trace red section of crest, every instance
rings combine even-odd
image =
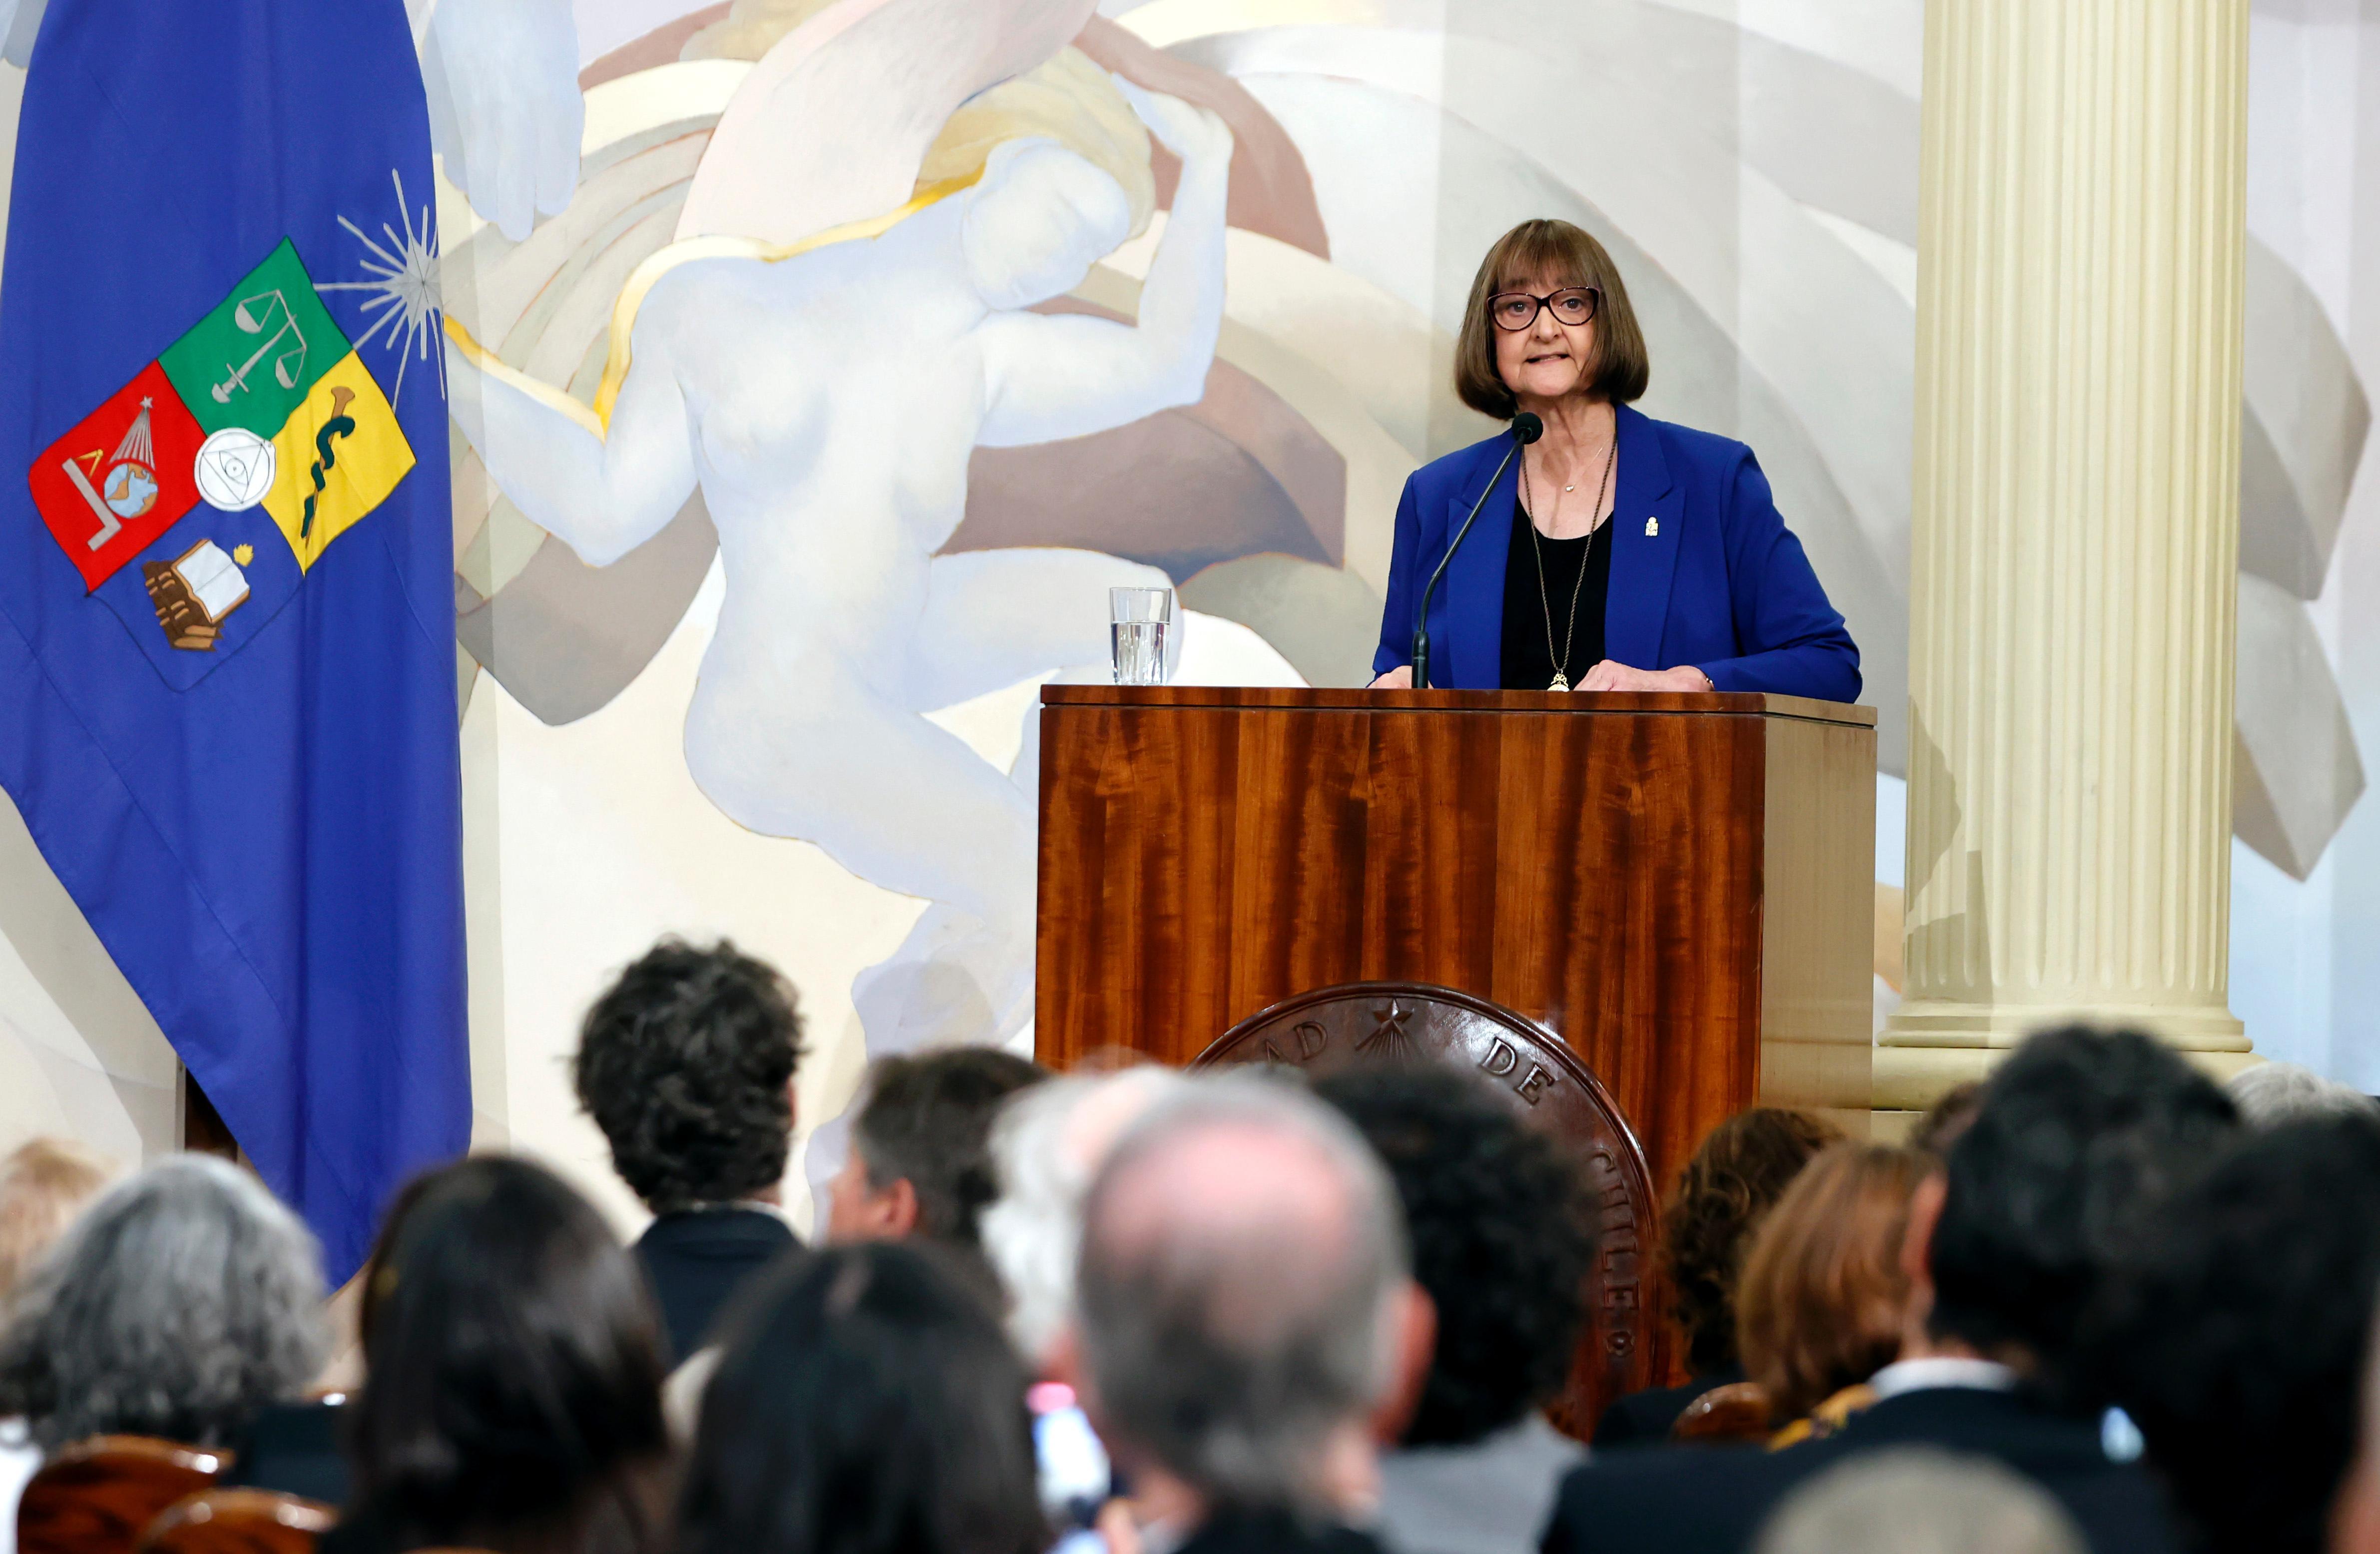
[[[193,463],[205,436],[158,365],[153,362],[38,458],[28,474],[31,496],[55,539],[92,590],[142,551],[198,502]],[[149,402],[149,457],[137,467],[116,468],[146,398]],[[108,507],[108,496],[115,493],[121,507],[131,510],[149,479],[154,480],[154,498],[143,510],[128,514]],[[111,494],[111,476],[119,477]]]

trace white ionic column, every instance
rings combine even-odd
[[[2247,0],[1930,0],[1926,19],[1914,461],[1905,1001],[1888,1026],[1876,1064],[1878,1107],[1918,1106],[2044,1023],[2074,1018],[2142,1026],[2204,1053],[2245,1053],[2249,1043],[2228,1006],[2228,930],[2244,237]]]

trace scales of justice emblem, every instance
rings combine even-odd
[[[187,690],[208,672],[197,661],[219,662],[257,636],[340,537],[383,504],[415,465],[414,452],[361,349],[383,333],[402,385],[404,344],[426,352],[436,292],[429,212],[389,257],[367,237],[366,280],[316,285],[289,237],[280,241],[151,361],[36,457],[26,475],[39,516],[90,596],[117,614],[171,688]],[[363,292],[364,327],[353,339],[325,307],[322,293]]]
[[[97,450],[65,459],[60,469],[90,507],[99,526],[84,543],[97,552],[121,531],[123,524],[148,515],[161,492],[152,430],[154,397],[143,395],[136,415],[112,455],[103,459]],[[235,395],[247,392],[249,376],[271,355],[270,374],[284,391],[296,388],[306,366],[308,345],[301,328],[278,288],[240,298],[232,312],[232,323],[242,334],[265,336],[237,367],[226,361],[224,379],[211,385],[210,395],[217,405],[229,406]],[[207,437],[193,463],[193,476],[201,495],[218,510],[239,511],[253,505],[273,485],[275,461],[272,443],[243,427],[225,427]]]

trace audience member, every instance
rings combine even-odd
[[[2365,1362],[2357,1388],[2358,1445],[2334,1511],[2330,1544],[2332,1554],[2380,1554],[2380,1330],[2367,1329]]]
[[[677,1554],[1038,1554],[1050,1545],[1038,1498],[1024,1371],[992,1315],[937,1246],[865,1244],[830,1248],[773,1271],[738,1304],[717,1373],[708,1390],[680,1503]]]
[[[2370,1119],[2380,1118],[2380,1102],[2350,1087],[2327,1078],[2302,1065],[2281,1062],[2266,1062],[2246,1069],[2232,1077],[2225,1087],[2250,1127],[2266,1127],[2308,1116],[2354,1115]]]
[[[1664,1442],[1682,1410],[1706,1390],[1745,1379],[1735,1341],[1734,1286],[1753,1234],[1790,1182],[1820,1149],[1843,1138],[1840,1130],[1819,1118],[1785,1109],[1757,1108],[1730,1119],[1712,1131],[1684,1167],[1664,1214],[1661,1257],[1671,1293],[1671,1316],[1683,1339],[1690,1383],[1623,1396],[1608,1407],[1596,1427],[1593,1440],[1603,1450]]]
[[[2070,1027],[2034,1037],[1993,1075],[1973,1123],[1913,1195],[1903,1257],[1912,1289],[1899,1359],[1869,1381],[1877,1401],[1830,1436],[1774,1453],[1643,1452],[1591,1463],[1566,1480],[1546,1545],[1547,1554],[1645,1549],[1679,1554],[1742,1550],[1771,1507],[1796,1484],[1848,1456],[1890,1446],[1928,1445],[1990,1457],[2033,1479],[2062,1503],[2098,1554],[2173,1547],[2168,1513],[2152,1480],[2135,1465],[2109,1462],[2095,1416],[2058,1413],[2053,1400],[2071,1395],[2083,1311],[2104,1284],[2114,1250],[2134,1234],[2157,1200],[2238,1133],[2236,1111],[2218,1087],[2149,1037]]]
[[[1427,1365],[1431,1331],[1427,1298],[1413,1285],[1393,1189],[1378,1161],[1336,1112],[1277,1080],[1237,1075],[1196,1081],[1196,1090],[1148,1117],[1111,1152],[1087,1198],[1077,1293],[1084,1398],[1157,1540],[1184,1554],[1378,1548],[1346,1524],[1363,1514],[1378,1491],[1374,1440],[1401,1429]]]
[[[329,1350],[319,1255],[310,1232],[255,1177],[230,1163],[200,1154],[170,1155],[105,1192],[73,1222],[17,1290],[0,1345],[0,1412],[24,1418],[30,1439],[46,1451],[93,1434],[122,1433],[155,1436],[198,1445],[223,1447],[259,1404],[298,1394],[318,1372]]]
[[[1001,1106],[1012,1096],[1050,1077],[1048,1070],[1029,1060],[992,1047],[958,1046],[884,1058],[873,1064],[852,1133],[852,1148],[831,1187],[828,1239],[839,1243],[922,1235],[967,1248],[980,1248],[979,1216],[997,1195],[997,1183],[988,1152],[988,1136]]]
[[[37,1137],[20,1146],[0,1162],[0,1300],[6,1299],[80,1209],[104,1187],[115,1173],[111,1161],[78,1144],[59,1138]]]
[[[1427,1066],[1351,1069],[1318,1081],[1315,1093],[1350,1119],[1387,1166],[1404,1211],[1415,1277],[1436,1309],[1436,1345],[1416,1410],[1398,1449],[1383,1457],[1377,1533],[1400,1554],[1529,1554],[1536,1549],[1560,1479],[1585,1453],[1538,1412],[1563,1389],[1584,1316],[1580,1294],[1594,1252],[1577,1165],[1553,1138],[1517,1117],[1499,1097],[1459,1070]]]
[[[2034,1484],[1994,1461],[1918,1448],[1877,1451],[1831,1467],[1794,1491],[1780,1506],[1755,1545],[1756,1554],[2084,1554],[2083,1538],[2058,1504]]]
[[[1907,1141],[1909,1147],[1939,1160],[1971,1123],[1982,1099],[1985,1087],[1981,1081],[1969,1079],[1945,1091],[1918,1121]]]
[[[1047,1375],[1055,1343],[1072,1320],[1083,1199],[1115,1141],[1153,1107],[1184,1094],[1189,1082],[1171,1069],[1148,1064],[1100,1076],[1057,1078],[1014,1096],[993,1124],[988,1147],[1001,1194],[981,1216],[980,1232],[985,1253],[1008,1295],[1008,1329],[1020,1353],[1037,1374]]]
[[[666,938],[628,967],[587,1014],[573,1070],[578,1099],[609,1142],[615,1171],[657,1216],[634,1247],[664,1317],[667,1354],[676,1361],[692,1355],[738,1284],[797,1242],[777,1208],[795,1122],[793,1088],[802,1029],[795,991],[772,968],[722,941],[707,950]]]
[[[13,1290],[0,1344],[0,1549],[13,1550],[18,1501],[46,1451],[102,1433],[146,1435],[219,1449],[228,1443],[256,1409],[298,1394],[322,1366],[330,1345],[318,1251],[310,1232],[251,1174],[208,1156],[176,1154],[119,1183],[75,1218]]]
[[[1109,1460],[1070,1386],[1054,1378],[1060,1337],[1072,1324],[1082,1203],[1091,1180],[1119,1136],[1158,1102],[1184,1092],[1187,1082],[1172,1069],[1146,1063],[1114,1072],[1053,1079],[1014,1095],[995,1120],[987,1147],[1001,1196],[981,1215],[982,1251],[1006,1293],[1006,1328],[1031,1372],[1043,1379],[1031,1390],[1043,1505],[1054,1523],[1075,1526],[1111,1499],[1115,1487]]]
[[[2364,1368],[2375,1294],[2380,1294],[2380,1117],[2330,1114],[2279,1123],[2250,1137],[2159,1208],[2115,1274],[2096,1331],[2106,1386],[2143,1434],[2149,1458],[2204,1550],[2313,1554],[2323,1548],[2332,1508],[2354,1451],[2357,1398],[2353,1380]]]
[[[1915,1150],[1846,1142],[1824,1150],[1789,1186],[1754,1239],[1737,1291],[1738,1342],[1748,1376],[1765,1390],[1783,1445],[1838,1428],[1850,1413],[1872,1400],[1862,1384],[1898,1356],[1910,1291],[1902,1259],[1912,1195],[1927,1170],[1928,1159]]]
[[[511,1554],[643,1554],[659,1547],[667,1441],[659,1397],[663,1370],[659,1317],[637,1262],[592,1205],[544,1168],[515,1158],[481,1155],[417,1178],[394,1205],[365,1270],[361,1323],[368,1379],[350,1408],[348,1442],[355,1492],[348,1513],[322,1541],[323,1554],[403,1554],[407,1550],[465,1548]]]

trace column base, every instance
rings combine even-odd
[[[2242,1022],[2223,1006],[2117,1004],[2011,1005],[1931,999],[1906,1002],[1892,1014],[1878,1039],[1880,1047],[2013,1048],[2042,1028],[2078,1022],[2106,1028],[2127,1027],[2145,1031],[2188,1051],[2242,1052],[2252,1050]]]
[[[2029,1036],[2053,1024],[2078,1023],[2140,1029],[2172,1043],[2197,1067],[2219,1082],[2265,1061],[2253,1054],[2240,1021],[2225,1009],[2126,1006],[2011,1007],[1929,1000],[1904,1004],[1890,1016],[1875,1050],[1873,1106],[1881,1111],[1924,1111],[1956,1085],[1983,1078]]]

